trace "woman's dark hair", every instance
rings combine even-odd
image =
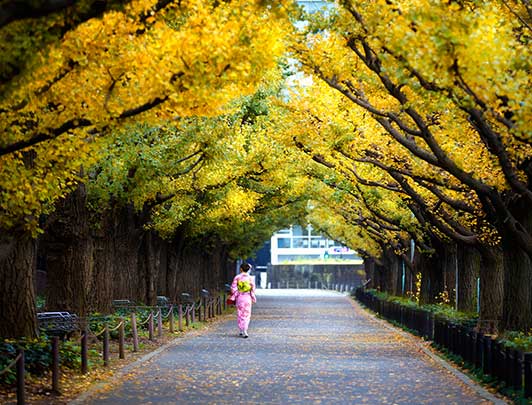
[[[245,272],[247,272],[251,269],[251,265],[245,262],[241,264],[240,269]]]

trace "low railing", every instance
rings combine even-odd
[[[401,304],[380,299],[374,295],[359,288],[355,293],[357,300],[387,320],[395,321],[438,345],[453,354],[461,357],[465,361],[502,382],[508,387],[517,391],[522,391],[525,398],[532,398],[532,353],[526,353],[505,347],[501,343],[489,336],[477,331],[473,328],[435,316],[432,312],[421,309],[408,307]]]
[[[104,367],[108,367],[110,363],[110,344],[112,332],[118,332],[118,355],[120,359],[126,358],[126,337],[132,338],[132,352],[137,352],[139,348],[139,327],[145,327],[148,331],[148,340],[155,341],[155,327],[158,339],[164,336],[163,320],[167,321],[168,331],[173,334],[176,330],[176,316],[177,318],[177,330],[182,331],[197,320],[204,322],[223,314],[227,308],[226,301],[226,293],[217,293],[213,295],[204,293],[200,299],[176,304],[170,304],[165,308],[158,306],[152,307],[148,306],[126,305],[123,301],[119,307],[121,311],[129,314],[118,318],[115,325],[111,325],[106,316],[96,317],[77,318],[76,328],[79,333],[81,346],[80,356],[81,373],[86,374],[89,370],[89,338],[101,340],[101,350]],[[16,366],[17,405],[25,404],[25,383],[24,374],[25,368],[24,351],[19,349],[14,359],[0,371],[0,376]],[[53,393],[60,395],[60,356],[60,340],[58,336],[52,336],[51,341],[52,358],[51,371],[51,387]],[[91,323],[103,323],[102,329],[95,331],[91,330]],[[130,322],[131,330],[128,337],[126,331],[126,322]],[[47,326],[52,330],[56,330],[58,326],[48,322]],[[144,313],[145,319],[138,319],[139,313]]]

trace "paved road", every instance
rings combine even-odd
[[[348,298],[337,293],[306,290],[267,290],[261,292],[254,310],[249,339],[238,338],[235,320],[222,322],[198,336],[182,339],[125,377],[119,384],[84,402],[94,404],[369,404],[484,404],[489,402],[420,350],[414,339],[405,336],[375,320]]]

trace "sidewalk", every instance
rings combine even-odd
[[[417,339],[388,326],[369,315],[348,297],[335,292],[308,290],[261,290],[252,319],[249,339],[239,338],[235,320],[221,322],[207,333],[180,340],[130,371],[112,385],[80,402],[92,404],[360,404],[487,404],[497,400],[484,390],[444,367],[439,359],[428,355]]]

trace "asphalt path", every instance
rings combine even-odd
[[[235,316],[226,318],[194,336],[178,339],[159,354],[144,362],[89,398],[85,398],[80,402],[90,404],[375,404],[492,404],[488,393],[445,368],[440,361],[427,354],[422,342],[376,319],[346,296],[335,292],[312,290],[261,290],[258,294],[258,303],[254,306],[248,339],[239,338]]]

